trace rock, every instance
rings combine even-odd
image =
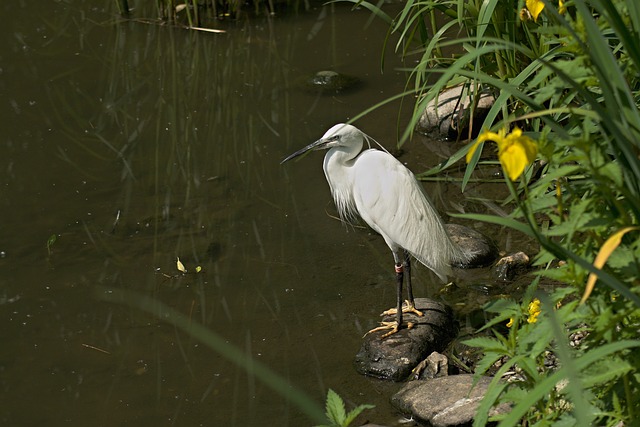
[[[412,371],[412,375],[413,379],[430,379],[438,377],[447,376],[448,374],[448,358],[444,355],[434,351],[424,360],[417,365]]]
[[[470,374],[463,374],[409,382],[391,398],[391,404],[406,415],[410,415],[417,421],[427,423],[435,427],[455,426],[466,425],[472,422],[479,404],[484,396],[492,377],[481,377],[473,387],[474,376]],[[496,409],[492,409],[490,416],[507,412],[510,408],[506,405],[502,405]]]
[[[518,252],[506,256],[500,259],[492,269],[492,275],[495,280],[499,280],[504,282],[513,280],[517,274],[520,274],[528,270],[530,262],[529,257],[523,252]]]
[[[302,86],[309,91],[324,93],[339,93],[354,88],[361,82],[359,78],[342,74],[332,71],[327,70],[325,71],[320,71],[311,76],[304,78],[302,82]]]
[[[446,229],[454,243],[461,247],[465,251],[474,254],[473,258],[466,265],[453,265],[459,268],[474,268],[487,266],[493,262],[499,254],[499,250],[495,242],[481,233],[468,227],[457,224],[445,224]]]
[[[356,371],[363,375],[371,376],[386,380],[401,381],[408,377],[415,366],[434,351],[442,351],[457,334],[458,327],[450,307],[442,303],[425,298],[417,298],[415,301],[416,307],[424,313],[424,317],[418,317],[412,314],[405,314],[404,320],[416,323],[412,329],[403,328],[397,333],[384,339],[379,339],[384,332],[377,332],[367,335],[354,361]],[[386,316],[383,320],[388,321],[394,321],[395,317]]]
[[[417,131],[427,134],[435,134],[442,138],[451,138],[466,137],[471,119],[471,105],[473,98],[470,94],[469,85],[460,85],[442,91],[437,98],[431,101],[427,106],[417,125]],[[473,121],[474,136],[481,130],[482,121],[495,101],[495,96],[489,92],[480,92],[477,106],[475,107]]]

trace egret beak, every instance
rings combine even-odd
[[[290,155],[283,160],[279,163],[282,164],[307,152],[313,150],[319,150],[327,148],[328,144],[337,140],[337,138],[335,135],[328,138],[324,138],[314,142]]]

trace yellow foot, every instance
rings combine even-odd
[[[396,321],[388,322],[382,321],[384,322],[380,322],[380,326],[372,329],[365,334],[363,338],[367,336],[368,334],[380,331],[387,330],[391,330],[383,335],[379,338],[383,339],[394,334],[398,332],[400,328]],[[412,329],[415,323],[409,322],[407,324],[407,329]]]
[[[405,303],[402,308],[402,312],[405,313],[412,313],[418,316],[419,317],[423,317],[424,313],[415,308],[414,304],[407,300],[405,300]],[[390,309],[385,311],[380,315],[383,316],[388,316],[395,315],[397,314],[397,310],[396,308],[392,308]]]

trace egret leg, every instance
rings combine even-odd
[[[398,332],[402,326],[403,318],[403,304],[402,293],[404,273],[404,267],[402,263],[396,261],[395,267],[397,292],[397,308],[388,310],[382,314],[396,315],[396,322],[380,322],[381,326],[375,328],[369,331],[365,336],[370,333],[385,330],[390,330],[379,338],[383,339]],[[413,323],[408,323],[407,328],[413,328]],[[394,258],[398,259],[397,257],[394,251]]]
[[[403,318],[403,313],[402,306],[403,302],[402,297],[402,293],[404,274],[404,269],[402,264],[396,263],[395,266],[397,289],[396,319],[397,325],[396,330],[381,336],[383,338],[389,335],[398,331],[402,324]]]
[[[412,313],[420,317],[424,315],[421,311],[415,308],[414,296],[413,295],[411,277],[411,269],[410,256],[408,252],[404,250],[404,260],[402,264],[396,263],[395,268],[397,273],[399,269],[406,273],[407,279],[407,286],[408,298],[405,302],[405,305],[399,304],[397,308],[392,308],[383,312],[382,315],[392,315],[397,314],[397,310],[400,310],[404,313]],[[402,300],[402,288],[398,292],[398,298]]]
[[[404,250],[404,269],[407,275],[407,291],[408,295],[407,306],[402,309],[405,313],[411,312],[415,314],[420,317],[422,317],[423,313],[415,308],[415,304],[414,299],[412,288],[411,267],[410,256],[408,252]]]
[[[383,330],[388,330],[390,331],[381,336],[382,339],[396,333],[402,328],[403,318],[403,313],[412,313],[418,316],[423,316],[423,313],[415,308],[415,304],[413,294],[411,282],[411,273],[410,256],[407,251],[403,251],[403,260],[401,263],[398,252],[393,252],[395,263],[397,293],[397,301],[396,308],[392,308],[382,313],[383,316],[387,316],[396,315],[396,322],[380,322],[381,326],[375,328],[369,331],[365,336],[370,333]],[[407,273],[407,284],[408,298],[403,305],[402,291],[405,272]],[[414,326],[414,323],[408,321],[407,328],[410,329]]]

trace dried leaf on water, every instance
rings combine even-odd
[[[185,267],[178,257],[177,260],[176,265],[177,269],[183,273],[186,273],[187,271]]]

